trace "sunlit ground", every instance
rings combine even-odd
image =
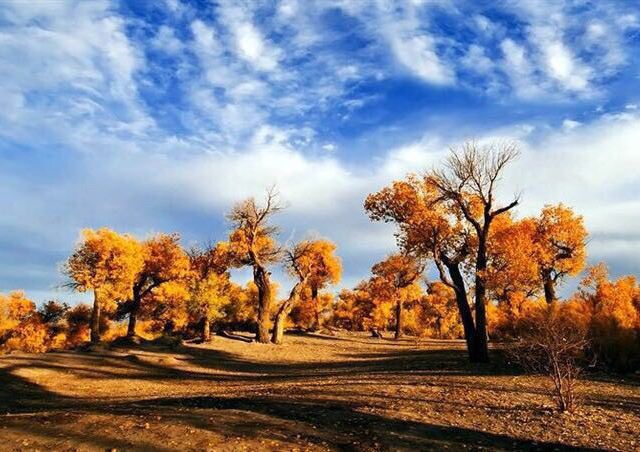
[[[377,340],[347,333],[338,337],[287,335],[283,346],[266,345],[216,337],[210,345],[189,345],[176,351],[150,347],[92,352],[64,352],[35,355],[15,354],[0,358],[0,425],[1,449],[52,449],[203,450],[394,450],[483,448],[516,450],[577,447],[631,450],[640,447],[637,436],[640,419],[640,381],[637,377],[608,379],[601,375],[588,375],[581,388],[582,405],[576,413],[558,415],[546,391],[546,379],[507,373],[499,363],[481,366],[467,364],[462,344],[456,341]]]

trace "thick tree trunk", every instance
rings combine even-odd
[[[257,331],[256,341],[262,343],[269,343],[270,339],[269,331],[271,302],[271,294],[269,278],[265,269],[259,265],[254,265],[254,281],[258,289],[258,308]]]
[[[476,349],[475,344],[476,329],[471,309],[467,297],[465,283],[459,268],[459,264],[448,264],[446,266],[454,286],[454,290],[456,298],[456,302],[463,328],[469,358],[472,362],[475,358],[475,353]]]
[[[98,291],[94,289],[94,301],[91,319],[90,335],[90,339],[92,343],[96,343],[100,342],[100,321],[101,309]]]
[[[271,342],[275,344],[279,344],[283,343],[284,329],[287,314],[289,313],[281,309],[277,314],[275,320],[271,338]]]
[[[303,285],[303,282],[299,282],[294,285],[291,291],[288,299],[283,302],[276,315],[274,326],[271,338],[271,342],[275,344],[281,344],[283,340],[285,323],[287,317],[295,303],[299,297],[299,293]]]
[[[137,318],[140,307],[140,299],[139,294],[134,292],[129,315],[129,320],[127,332],[127,337],[132,337],[136,335],[136,330]]]
[[[396,316],[395,335],[395,339],[400,339],[403,335],[404,324],[403,309],[403,304],[401,300],[396,300]]]
[[[558,299],[557,298],[555,288],[555,284],[549,273],[545,272],[543,275],[544,292],[545,298],[546,303],[549,305]]]
[[[202,342],[209,342],[211,339],[210,323],[211,323],[208,315],[204,315],[202,321],[202,329],[201,338]]]
[[[486,315],[486,292],[485,275],[487,266],[486,249],[486,240],[480,236],[479,240],[477,257],[476,262],[475,291],[475,339],[474,337],[475,352],[471,358],[472,362],[489,362],[488,347],[488,341]]]

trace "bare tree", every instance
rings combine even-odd
[[[517,196],[508,204],[497,208],[495,200],[495,189],[506,166],[518,156],[516,144],[492,144],[481,146],[474,142],[467,142],[459,149],[453,148],[444,168],[431,171],[427,176],[440,195],[439,201],[452,203],[473,229],[476,237],[475,270],[474,286],[475,294],[475,327],[473,345],[475,349],[472,354],[475,361],[484,362],[488,361],[488,349],[486,311],[486,294],[487,246],[492,220],[518,205],[519,200]]]
[[[257,337],[258,342],[269,343],[269,328],[272,299],[270,273],[267,269],[268,265],[278,262],[282,255],[282,249],[276,242],[275,237],[279,231],[278,227],[269,223],[272,216],[285,208],[284,204],[280,202],[278,191],[272,186],[267,192],[264,204],[259,204],[254,198],[250,198],[235,205],[227,217],[235,227],[230,238],[233,259],[232,263],[236,266],[251,266],[253,270],[253,278],[258,290],[258,304]]]

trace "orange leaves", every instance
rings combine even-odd
[[[40,316],[36,311],[34,303],[25,296],[24,292],[20,291],[15,291],[6,296],[0,293],[0,348],[9,351],[17,350],[34,353],[44,352],[48,349],[51,336],[52,335]]]
[[[553,276],[562,275],[576,275],[584,268],[586,259],[586,245],[587,233],[582,217],[574,214],[573,210],[560,204],[556,206],[545,206],[536,222],[535,241],[537,245],[536,258],[543,271],[552,272]]]
[[[331,284],[337,284],[340,280],[342,271],[341,260],[335,255],[336,245],[331,241],[319,239],[321,240],[304,240],[297,244],[290,253],[290,257],[288,265],[289,270],[294,276],[298,276],[304,278],[309,286],[316,290],[320,290],[325,286]]]
[[[536,293],[541,289],[540,274],[539,266],[535,258],[537,247],[535,240],[536,225],[534,220],[529,219],[513,222],[507,214],[496,219],[490,238],[488,276],[488,286],[500,300],[505,299],[513,292],[530,293]]]
[[[513,223],[506,215],[495,225],[490,238],[488,278],[489,286],[499,299],[505,298],[509,292],[518,291],[532,296],[541,292],[544,287],[548,303],[555,299],[555,286],[567,275],[576,275],[584,268],[586,257],[586,241],[587,233],[581,217],[574,214],[571,209],[561,204],[557,206],[546,206],[538,217],[527,218]]]
[[[461,230],[458,213],[449,211],[439,200],[434,186],[429,182],[428,178],[421,179],[410,174],[405,181],[395,181],[389,186],[376,193],[369,195],[365,201],[364,206],[371,219],[375,221],[394,222],[397,227],[396,237],[399,247],[406,251],[417,251],[426,255],[436,252],[442,247],[446,247],[456,240],[455,233]]]
[[[21,322],[25,320],[35,312],[35,304],[25,296],[25,293],[21,291],[14,291],[6,295],[0,294],[0,332],[13,328]]]
[[[144,265],[136,279],[140,281],[148,279],[150,284],[154,284],[159,285],[165,282],[174,281],[187,278],[190,270],[190,263],[188,257],[182,248],[179,243],[180,238],[178,234],[163,234],[162,233],[154,236],[142,243],[142,250],[144,257]]]
[[[75,289],[82,292],[90,290],[100,291],[104,298],[108,300],[123,299],[129,296],[131,287],[137,274],[141,271],[144,265],[144,258],[140,244],[128,234],[119,234],[107,228],[96,230],[86,229],[82,231],[80,243],[65,265],[65,273],[72,279],[72,283]]]

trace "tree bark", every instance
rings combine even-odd
[[[281,308],[277,314],[275,320],[271,338],[271,342],[275,344],[280,344],[283,342],[284,330],[285,321],[288,314],[288,309],[286,311]],[[286,300],[283,304],[287,304]]]
[[[557,298],[555,288],[555,284],[549,272],[544,272],[542,276],[543,276],[543,283],[545,299],[546,303],[550,306]]]
[[[320,329],[320,317],[318,301],[318,288],[316,287],[312,287],[311,290],[311,295],[312,301],[314,308],[314,315],[315,313],[314,323],[312,326],[312,331],[316,331]]]
[[[202,319],[202,332],[201,336],[202,342],[209,342],[211,339],[210,323],[211,323],[208,315],[204,315]]]
[[[402,300],[396,300],[396,316],[395,335],[395,339],[399,339],[403,336],[404,332],[403,330],[404,328],[403,305]]]
[[[90,335],[90,339],[92,343],[97,343],[101,341],[100,332],[100,323],[101,307],[98,292],[95,288],[94,290],[94,302],[92,311],[91,322]]]
[[[476,262],[475,289],[475,339],[474,337],[475,352],[471,358],[471,362],[489,362],[486,314],[486,292],[485,275],[487,266],[486,247],[486,237],[479,237],[478,248]]]
[[[127,332],[127,337],[132,337],[136,335],[136,330],[137,318],[140,307],[140,297],[138,293],[134,290],[133,299],[131,305],[131,309],[129,315],[129,320]]]
[[[269,329],[271,304],[271,291],[269,278],[265,269],[260,265],[254,265],[254,281],[258,289],[258,308],[257,331],[256,341],[262,343],[269,343],[270,341]]]
[[[469,358],[472,362],[475,358],[476,349],[475,344],[476,329],[471,309],[467,297],[465,283],[461,272],[457,263],[448,263],[446,266],[454,286],[454,290],[456,298],[456,302],[461,320],[463,325],[464,334]]]
[[[275,344],[282,344],[284,333],[284,327],[286,319],[296,301],[298,300],[300,291],[303,285],[303,282],[298,282],[293,287],[287,300],[285,300],[278,310],[276,316],[271,339],[271,342]]]

